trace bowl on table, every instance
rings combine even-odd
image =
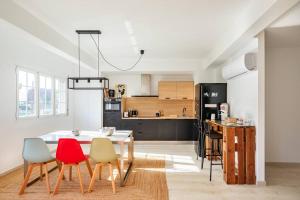
[[[105,136],[109,136],[113,135],[113,134],[115,131],[115,127],[103,127],[103,133]]]
[[[79,136],[80,135],[80,131],[77,129],[73,130],[72,129],[72,134],[75,136]]]

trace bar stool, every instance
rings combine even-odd
[[[117,166],[120,178],[121,179],[120,167],[118,158],[118,154],[115,153],[115,151],[114,147],[112,143],[109,139],[105,138],[96,138],[92,140],[92,142],[90,150],[90,158],[96,163],[95,167],[89,187],[88,192],[91,192],[94,186],[97,170],[99,171],[99,179],[101,179],[101,174],[102,166],[108,165],[109,167],[112,184],[113,193],[115,193],[116,188],[115,187],[115,182],[112,169],[113,165]]]
[[[26,175],[19,191],[19,195],[23,194],[24,192],[34,167],[40,167],[40,175],[42,181],[43,173],[43,167],[45,170],[46,184],[49,195],[51,192],[48,173],[47,164],[51,162],[56,161],[54,157],[51,154],[48,147],[44,141],[40,138],[25,138],[24,141],[23,151],[22,156],[23,154],[23,159],[29,163],[28,169]]]
[[[203,156],[201,162],[201,169],[203,169],[204,158],[207,156],[210,156],[210,180],[211,182],[212,174],[212,166],[215,165],[221,165],[221,166],[223,170],[223,161],[222,150],[220,140],[224,139],[223,138],[223,135],[213,130],[211,126],[206,122],[204,122],[204,131],[203,135],[204,135],[202,152],[203,154]],[[206,148],[205,139],[206,135],[211,141],[211,146],[210,148]],[[213,157],[218,157],[216,156],[220,156],[220,163],[213,163]],[[215,149],[215,141],[217,144],[217,152]],[[210,150],[210,154],[207,154],[207,150]]]
[[[86,162],[87,167],[90,175],[92,178],[92,171],[89,163],[88,156],[84,154],[81,147],[79,143],[76,139],[66,138],[62,139],[59,139],[58,144],[56,155],[56,159],[62,163],[62,166],[57,180],[53,194],[54,196],[58,191],[58,190],[60,183],[63,178],[65,168],[69,166],[70,172],[72,166],[76,166],[77,168],[77,172],[79,180],[80,185],[81,193],[84,193],[83,185],[82,180],[79,164],[82,162]]]

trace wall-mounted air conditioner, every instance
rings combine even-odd
[[[226,80],[228,80],[232,78],[245,73],[249,71],[252,71],[257,69],[257,54],[255,53],[247,53],[231,62],[225,66],[223,67],[222,72],[223,78]]]

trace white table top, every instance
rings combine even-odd
[[[128,137],[132,134],[132,130],[118,130],[114,132],[112,136],[106,136],[101,130],[99,131],[80,131],[80,135],[78,136],[74,136],[72,132],[72,131],[65,130],[63,131],[57,131],[48,133],[44,135],[40,136],[46,143],[51,144],[57,144],[59,139],[62,138],[72,138],[77,139],[79,143],[83,144],[87,144],[91,143],[92,139],[95,138],[106,138],[110,139],[113,143],[124,142],[130,142],[130,137]]]

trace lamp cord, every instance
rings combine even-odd
[[[99,67],[99,50],[97,56],[98,60],[98,64],[97,62],[98,70],[98,78],[100,76]],[[99,34],[97,34],[98,39],[97,37],[98,41],[98,44],[97,42],[99,48]],[[91,35],[91,34],[90,33],[90,35]]]
[[[133,69],[140,61],[143,55],[141,52],[141,54],[137,61],[131,66],[127,68],[123,69],[109,62],[105,57],[101,51],[99,47],[99,34],[98,37],[98,46],[97,43],[91,33],[90,35],[98,51],[98,77],[99,75],[99,54],[100,54],[103,60],[112,67],[120,71],[129,71]]]

